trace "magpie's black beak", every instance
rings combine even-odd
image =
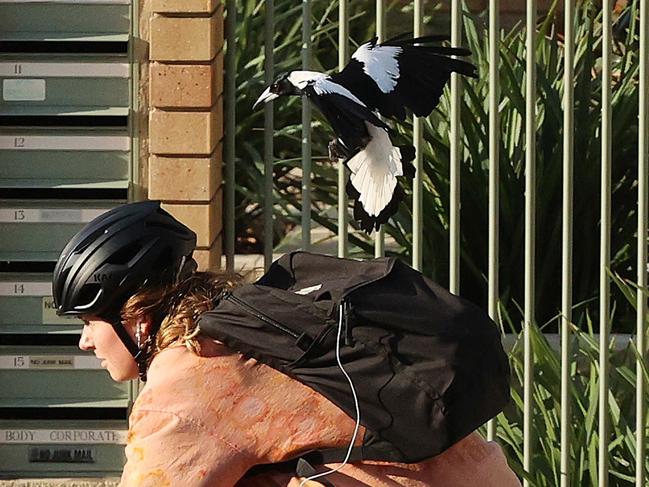
[[[253,110],[256,110],[259,106],[275,99],[279,97],[279,95],[270,91],[270,87],[267,87],[254,104],[253,106]]]

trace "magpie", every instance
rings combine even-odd
[[[411,162],[416,158],[413,145],[394,145],[390,136],[394,133],[383,119],[404,121],[409,111],[418,116],[428,116],[438,104],[444,88],[453,72],[470,77],[477,77],[475,65],[452,56],[468,56],[470,51],[463,48],[441,46],[440,42],[448,40],[447,36],[428,36],[412,38],[406,33],[381,43],[375,38],[363,44],[356,50],[343,70],[332,75],[311,71],[294,71],[280,75],[260,96],[252,109],[284,95],[305,95],[322,113],[331,126],[336,138],[329,143],[329,156],[333,159],[343,159],[351,174],[346,187],[347,194],[354,202],[354,216],[362,229],[369,233],[387,221],[396,211],[404,193],[397,180],[397,176],[405,176],[411,180],[416,172]]]

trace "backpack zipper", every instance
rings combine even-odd
[[[301,335],[275,320],[260,312],[239,298],[233,295],[230,291],[226,291],[221,298],[232,302],[250,314],[254,316],[263,322],[279,330],[297,340],[301,338]]]

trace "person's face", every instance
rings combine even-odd
[[[125,381],[138,378],[138,368],[136,363],[132,356],[115,331],[111,324],[97,317],[91,316],[84,316],[83,318],[85,323],[79,343],[79,349],[86,351],[93,351],[97,358],[101,360],[102,367],[106,368],[113,380],[118,381]],[[126,328],[129,334],[134,340],[135,330],[128,326]]]

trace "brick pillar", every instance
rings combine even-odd
[[[223,82],[223,6],[216,0],[151,0],[149,62],[149,144],[148,198],[162,200],[165,209],[196,232],[198,248],[194,255],[202,270],[219,267],[222,248],[222,181],[221,174],[222,158],[223,112],[222,92]]]

